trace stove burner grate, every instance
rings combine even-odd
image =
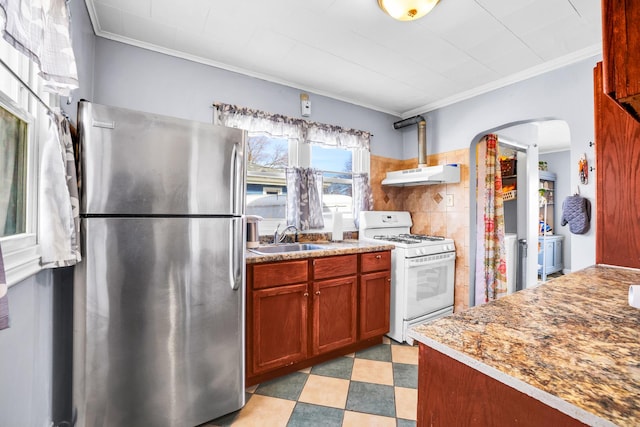
[[[442,236],[427,235],[415,234],[400,234],[399,237],[404,238],[409,238],[414,240],[423,241],[440,241],[446,239]]]

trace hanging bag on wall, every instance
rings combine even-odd
[[[589,200],[578,195],[574,195],[566,198],[562,205],[563,211],[561,225],[564,226],[569,223],[570,232],[574,234],[584,234],[589,230],[590,226],[591,206]]]

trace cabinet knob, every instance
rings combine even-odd
[[[376,255],[375,259],[376,258],[377,259],[381,259],[381,255]]]
[[[309,296],[308,292],[306,292],[302,295],[305,297],[308,297]]]
[[[391,278],[388,278],[387,281],[390,282],[391,282]]]
[[[315,295],[319,295],[322,293],[320,291],[316,291],[315,294]]]

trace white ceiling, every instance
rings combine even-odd
[[[414,22],[399,22],[384,14],[373,0],[86,0],[95,32],[99,36],[189,59],[404,117],[422,113],[601,53],[600,0],[442,0],[429,15]]]

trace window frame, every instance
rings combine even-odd
[[[310,167],[311,163],[312,143],[292,139],[288,139],[289,148],[288,153],[288,167]],[[357,173],[369,173],[370,169],[370,151],[364,148],[342,148],[342,147],[319,144],[321,146],[332,149],[341,149],[351,151],[352,155],[352,170],[344,173],[356,174]],[[263,230],[275,230],[279,225],[281,230],[286,224],[286,217],[281,219],[263,219],[260,224]],[[253,176],[260,177],[276,177],[285,181],[285,172],[256,172],[247,170],[247,184],[249,184],[249,177]],[[309,233],[326,233],[332,231],[331,224],[331,212],[324,212],[323,217],[325,226],[321,229],[312,229],[305,232]],[[354,221],[352,208],[350,212],[343,214],[344,231],[357,231]],[[270,138],[283,139],[280,137],[273,137],[261,131],[253,130],[248,132],[248,139],[254,137],[265,136]],[[336,171],[322,171],[331,173]],[[265,235],[264,231],[260,234]],[[353,186],[352,178],[351,182]]]
[[[47,131],[47,117],[42,106],[30,96],[28,92],[4,67],[0,67],[0,105],[7,110],[22,120],[27,124],[26,156],[25,209],[25,232],[7,236],[0,237],[5,273],[6,284],[10,287],[37,273],[42,270],[41,263],[40,249],[38,243],[38,195],[39,155],[38,142]],[[41,80],[37,75],[37,70],[31,61],[23,55],[17,52],[5,42],[1,41],[0,52],[8,66],[24,81],[32,87],[37,86],[36,93],[43,93]]]

